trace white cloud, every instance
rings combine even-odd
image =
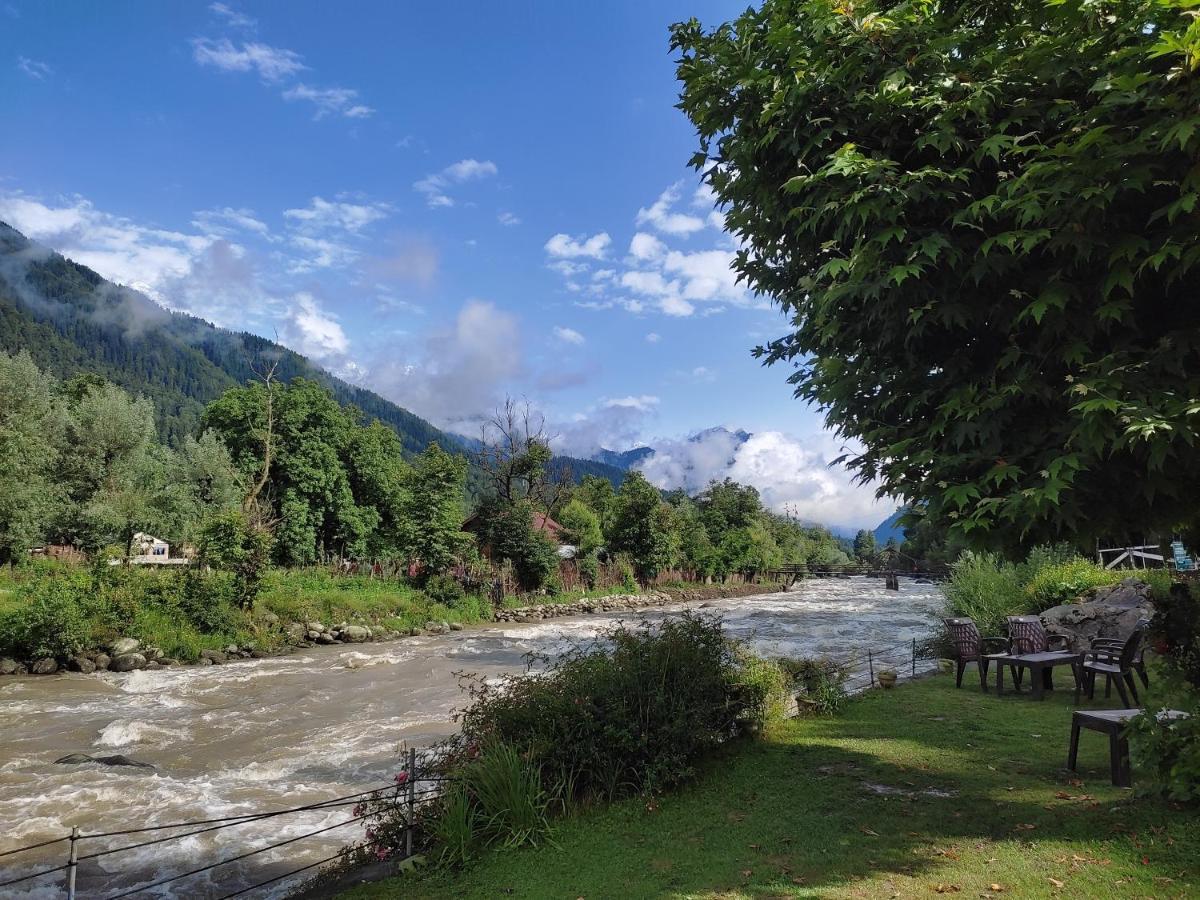
[[[463,305],[450,329],[430,334],[414,357],[406,361],[391,346],[371,369],[370,387],[437,424],[472,434],[484,416],[496,407],[501,395],[523,370],[521,331],[516,317],[486,301],[472,300]]]
[[[666,189],[650,207],[639,209],[635,219],[637,225],[649,225],[659,232],[677,236],[685,236],[705,228],[705,219],[686,213],[673,212],[671,208],[680,198],[680,182]]]
[[[716,377],[716,372],[708,367],[704,366],[697,366],[692,369],[691,376],[698,380],[708,382],[715,381]]]
[[[30,58],[23,56],[17,56],[17,68],[30,78],[41,81],[54,74],[54,70],[46,63]]]
[[[626,408],[633,409],[643,412],[649,412],[660,403],[660,398],[652,395],[631,395],[623,397],[603,399],[600,406],[607,408]]]
[[[736,276],[731,266],[735,258],[735,253],[722,250],[710,250],[689,253],[670,251],[663,262],[663,270],[669,273],[681,275],[683,282],[682,297],[691,300],[711,300],[718,299],[736,302],[746,299],[748,293],[737,283]]]
[[[288,271],[293,274],[304,274],[319,269],[345,267],[359,258],[360,252],[345,242],[328,238],[320,238],[302,234],[291,235],[290,242],[305,254],[303,257],[294,259],[289,263]]]
[[[645,335],[645,341],[649,343],[653,344],[657,343],[661,341],[661,337],[658,333],[654,332],[650,332]]]
[[[221,2],[214,2],[209,5],[209,10],[231,27],[238,28],[252,29],[257,25],[257,20],[242,13]]]
[[[503,211],[498,214],[498,221],[501,225],[508,226],[513,226],[520,225],[522,221],[519,217],[512,213],[507,211]]]
[[[203,234],[191,234],[146,226],[97,209],[83,197],[71,197],[52,205],[18,194],[0,196],[0,217],[31,238],[92,269],[109,280],[136,289],[166,307],[199,316],[223,327],[246,327],[280,311],[280,302],[264,287],[245,249],[207,228]]]
[[[256,217],[255,212],[251,209],[226,207],[219,209],[203,210],[193,213],[192,225],[204,233],[226,237],[237,231],[251,233],[268,240],[273,239],[267,224]]]
[[[242,43],[239,47],[225,37],[215,41],[207,38],[196,38],[192,40],[194,61],[203,66],[210,66],[226,72],[255,72],[266,82],[277,82],[306,69],[301,61],[302,57],[293,51],[256,42]]]
[[[601,232],[589,237],[582,235],[574,238],[564,233],[555,234],[546,243],[544,249],[550,256],[562,259],[586,258],[603,259],[612,240],[607,232]]]
[[[632,239],[629,252],[634,259],[644,261],[656,260],[662,258],[666,252],[666,245],[653,235],[643,232],[637,232]]]
[[[346,118],[367,118],[374,114],[375,110],[358,102],[358,90],[338,87],[320,88],[301,83],[282,92],[283,99],[290,101],[300,100],[312,103],[315,108],[314,119],[320,119],[330,115],[340,115]]]
[[[579,332],[568,327],[556,326],[553,330],[554,336],[559,340],[563,342],[578,345],[585,343],[585,337]]]
[[[287,317],[283,325],[282,336],[289,346],[323,364],[338,366],[349,350],[350,344],[341,326],[333,316],[323,309],[317,299],[310,293],[302,292],[294,295]]]
[[[328,201],[319,196],[314,196],[308,207],[287,209],[282,213],[287,221],[306,231],[322,231],[330,229],[339,229],[353,233],[357,233],[370,224],[383,218],[389,213],[387,207],[381,204],[360,204],[345,202],[341,200]]]
[[[439,172],[428,175],[413,184],[414,190],[425,195],[427,204],[431,208],[441,208],[453,206],[455,202],[448,192],[452,186],[470,181],[480,180],[498,174],[498,167],[488,159],[482,161],[471,158],[461,160],[448,166]]]
[[[829,461],[839,454],[838,443],[827,431],[804,440],[776,431],[760,432],[748,436],[723,429],[711,429],[684,440],[654,442],[655,454],[636,465],[652,483],[664,489],[681,487],[690,493],[701,491],[710,481],[727,477],[757,487],[766,506],[780,513],[786,507],[796,510],[802,519],[842,527],[873,527],[895,507],[893,502],[877,500],[871,487],[854,484],[847,469],[829,466]]]

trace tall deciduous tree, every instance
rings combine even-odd
[[[470,536],[461,531],[463,516],[462,507],[467,465],[465,459],[445,452],[435,442],[418,456],[407,478],[407,489],[400,507],[404,538],[402,546],[431,572],[444,572],[470,541]]]
[[[45,539],[62,498],[61,486],[56,483],[55,473],[65,422],[64,414],[54,395],[53,382],[39,371],[26,352],[13,357],[0,353],[0,562],[11,562],[24,556],[28,549]]]
[[[700,152],[693,158],[725,210],[726,227],[741,244],[733,267],[749,288],[779,302],[792,330],[756,351],[769,362],[791,364],[796,395],[824,409],[828,424],[861,446],[848,461],[857,475],[921,506],[928,519],[989,540],[1010,535],[1026,541],[1196,524],[1200,502],[1200,308],[1194,296],[1200,258],[1200,34],[1191,0],[1013,0],[1003,3],[900,2],[896,0],[769,0],[710,32],[694,20],[673,27],[683,109],[699,129]]]
[[[640,472],[627,473],[617,496],[610,546],[612,550],[628,554],[640,580],[646,583],[671,564],[676,547],[671,508],[665,504],[657,488],[650,484]]]

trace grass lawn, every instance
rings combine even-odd
[[[687,789],[652,801],[638,800],[580,813],[555,828],[556,847],[491,853],[458,874],[434,870],[353,889],[348,898],[622,898],[885,898],[935,895],[1100,898],[1200,896],[1200,813],[1109,786],[1106,737],[1083,731],[1078,776],[1065,772],[1071,693],[1061,690],[1040,704],[1023,695],[998,698],[943,675],[866,695],[836,717],[788,721],[762,740],[739,745]],[[1098,697],[1092,707],[1111,707]]]

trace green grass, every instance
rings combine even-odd
[[[739,744],[688,789],[652,801],[631,801],[578,814],[555,827],[555,847],[489,854],[457,873],[434,870],[353,889],[348,898],[604,898],[861,898],[928,897],[941,893],[980,896],[1101,898],[1197,896],[1200,891],[1200,815],[1108,785],[1107,742],[1101,734],[1083,732],[1078,776],[1064,771],[1071,708],[1069,691],[1060,691],[1039,704],[1028,697],[983,695],[976,687],[956,690],[949,676],[938,676],[855,700],[838,717],[789,721],[754,743]],[[885,786],[895,794],[874,794],[869,785]]]

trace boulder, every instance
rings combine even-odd
[[[314,631],[319,633],[325,630],[326,626],[319,622],[313,622],[307,623],[307,627],[309,631]]]
[[[341,637],[344,641],[353,643],[364,642],[370,639],[371,635],[370,631],[367,627],[358,625],[347,625],[341,632]]]
[[[198,660],[197,664],[201,666],[210,666],[214,665],[213,660],[209,658],[203,658],[203,657]]]
[[[226,654],[219,650],[205,649],[200,652],[200,657],[201,661],[207,660],[209,664],[220,664],[226,662],[227,658]]]
[[[237,653],[239,648],[236,644],[231,644],[224,648],[224,652],[231,655]]]
[[[1124,639],[1130,635],[1140,620],[1150,618],[1154,612],[1149,586],[1134,578],[1128,578],[1118,584],[1092,590],[1075,602],[1054,607],[1042,613],[1041,617],[1048,634],[1065,636],[1069,639],[1071,650],[1082,652],[1089,648],[1093,639],[1098,637]]]
[[[292,622],[286,628],[286,634],[287,638],[290,642],[295,643],[305,639],[307,628],[301,623]]]
[[[178,660],[168,657],[162,657],[156,661],[163,667],[170,667],[179,665]]]
[[[6,657],[0,658],[0,675],[11,675],[16,674],[21,667],[17,661]]]
[[[271,626],[278,625],[280,621],[279,616],[267,610],[260,615],[260,620],[266,624]]]
[[[140,645],[140,641],[130,638],[118,638],[111,643],[108,648],[112,657],[116,657],[127,654],[133,653],[139,649]]]
[[[111,664],[111,657],[105,653],[98,653],[93,659],[97,671],[103,671],[108,670]]]
[[[154,768],[153,765],[132,759],[122,754],[107,756],[95,757],[82,753],[72,753],[54,760],[56,764],[65,764],[72,765],[93,762],[111,766],[125,766],[141,768]]]
[[[70,670],[86,674],[90,674],[96,671],[96,665],[94,661],[84,656],[75,656],[68,661],[67,665]]]
[[[139,653],[126,653],[114,657],[110,664],[110,670],[117,672],[127,672],[146,667],[147,662],[146,657]]]
[[[156,670],[164,667],[156,660],[152,659],[147,661],[147,662],[143,668],[147,670]]]
[[[323,632],[318,634],[314,640],[320,644],[327,645],[335,643],[335,638],[329,633]]]
[[[33,675],[47,675],[56,673],[58,670],[58,663],[52,658],[43,658],[35,661],[32,665],[30,670]]]
[[[463,631],[464,627],[462,623],[454,622],[449,624],[449,629],[452,631]]]

